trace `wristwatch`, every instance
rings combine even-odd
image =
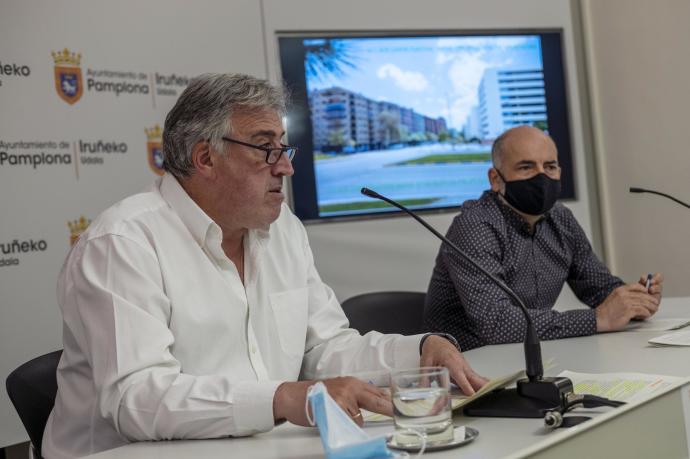
[[[456,349],[460,350],[460,345],[456,338],[452,335],[448,333],[435,332],[431,332],[423,335],[420,341],[419,348],[419,353],[421,356],[424,342],[430,336],[439,336],[444,338],[451,342],[456,348]]]

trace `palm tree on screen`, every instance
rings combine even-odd
[[[330,75],[337,77],[342,77],[350,70],[356,68],[356,59],[353,53],[353,49],[352,45],[343,40],[333,39],[325,39],[321,40],[315,40],[311,43],[305,45],[306,50],[305,61],[305,69],[308,77],[323,80]]]

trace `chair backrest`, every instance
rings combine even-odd
[[[363,334],[369,331],[374,330],[384,333],[397,333],[405,335],[414,335],[422,332],[423,314],[426,294],[421,292],[406,292],[395,291],[391,292],[377,292],[358,295],[350,298],[342,303],[342,307],[350,322],[350,326]]]
[[[36,358],[25,363],[16,369],[7,377],[6,384],[7,392],[29,436],[37,457],[41,457],[41,444],[44,430],[49,416],[54,404],[57,391],[57,383],[56,372],[62,351],[60,350]]]

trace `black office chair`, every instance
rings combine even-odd
[[[6,386],[9,397],[15,408],[29,436],[34,452],[34,457],[41,458],[41,444],[44,431],[50,413],[54,405],[57,391],[57,385],[56,370],[63,350],[59,350],[36,358],[23,364],[16,369],[7,377]]]
[[[363,334],[369,331],[374,330],[384,333],[397,333],[405,335],[414,335],[422,332],[423,313],[426,294],[421,292],[376,292],[357,295],[348,299],[342,303],[342,307],[350,322],[350,326]]]

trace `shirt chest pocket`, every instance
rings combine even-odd
[[[283,352],[289,356],[302,358],[304,353],[308,320],[308,288],[304,287],[270,294],[269,299],[273,312],[276,326]]]

